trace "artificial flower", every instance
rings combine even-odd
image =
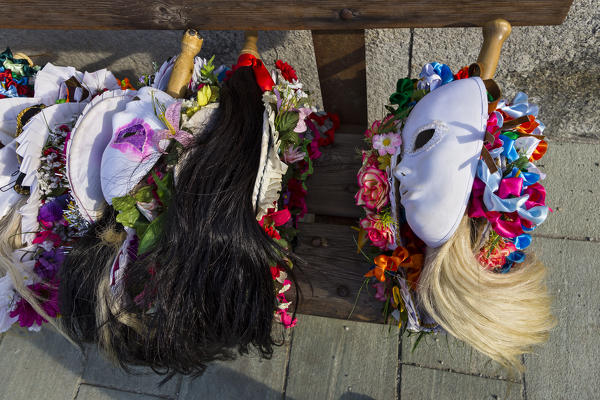
[[[469,78],[469,73],[468,75],[469,68],[470,67],[466,66],[462,68],[454,75],[454,79],[457,80]]]
[[[58,301],[58,292],[56,288],[45,283],[35,283],[27,286],[39,300],[40,306],[50,317],[54,318],[59,314]],[[33,327],[35,325],[39,326],[48,321],[36,312],[29,303],[25,299],[21,298],[16,304],[14,308],[8,315],[12,318],[18,317],[20,327]]]
[[[369,167],[361,169],[358,175],[358,182],[359,190],[355,196],[356,204],[360,205],[372,210],[379,210],[388,204],[389,200],[389,191],[390,189],[386,172],[374,167],[369,166]]]
[[[305,159],[306,153],[302,151],[302,150],[299,146],[295,147],[291,144],[285,151],[283,155],[284,161],[284,162],[288,164],[292,164]]]
[[[298,80],[298,78],[296,72],[287,62],[283,62],[282,60],[277,60],[275,64],[276,68],[280,70],[282,75],[288,82],[293,83]]]
[[[53,279],[65,260],[66,256],[62,248],[52,249],[41,253],[34,266],[34,270],[39,277],[45,281],[49,281]]]
[[[373,136],[373,148],[378,150],[380,156],[387,154],[391,155],[395,154],[397,149],[402,143],[401,133],[387,133]]]
[[[476,257],[477,260],[480,264],[488,269],[492,269],[499,268],[506,264],[507,258],[511,253],[517,250],[515,246],[512,242],[500,238],[492,245],[484,246]]]
[[[381,219],[381,216],[369,211],[364,219],[360,220],[360,227],[366,231],[367,236],[373,245],[383,250],[391,250],[395,243],[393,228],[391,224],[387,223]]]
[[[372,285],[372,288],[376,289],[375,299],[382,302],[386,301],[387,299],[385,295],[385,286],[384,282],[377,282]]]
[[[294,127],[294,132],[298,133],[302,133],[306,131],[307,130],[307,126],[305,121],[308,116],[312,114],[312,110],[310,108],[302,107],[298,109],[299,119],[298,117],[298,122],[295,128]]]
[[[381,121],[379,120],[377,120],[372,123],[371,128],[366,130],[364,134],[365,137],[367,138],[371,138],[378,133],[379,128],[381,125]]]

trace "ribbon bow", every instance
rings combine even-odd
[[[240,55],[238,59],[237,64],[232,67],[232,71],[234,71],[241,67],[246,66],[252,67],[255,77],[257,83],[263,92],[272,90],[272,89],[275,84],[269,72],[262,61],[253,55],[246,53]]]

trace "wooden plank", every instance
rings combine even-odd
[[[360,150],[365,148],[362,133],[367,125],[363,125],[362,129],[358,125],[353,132],[361,132],[361,134],[336,133],[335,142],[330,146],[323,149],[321,158],[315,162],[314,173],[307,182],[308,189],[307,200],[307,205],[310,213],[321,215],[352,218],[357,219],[361,216],[361,209],[355,205],[354,196],[358,190],[356,174],[361,165]],[[349,130],[342,127],[338,132],[346,132]]]
[[[321,318],[301,315],[293,333],[293,341],[290,358],[286,398],[307,400],[396,399],[396,389],[398,361],[398,328],[372,324]]]
[[[317,31],[313,30],[312,35],[321,91],[323,99],[323,108],[329,112],[337,113],[342,122],[348,124],[358,124],[363,126],[367,125],[367,101],[366,78],[365,45],[364,30],[324,31]]]
[[[357,254],[354,238],[356,234],[348,225],[316,224],[300,224],[299,243],[295,253],[308,263],[296,269],[302,296],[298,311],[307,314],[343,319],[347,319],[352,314],[350,319],[360,321],[383,322],[382,311],[384,304],[374,299],[372,287],[364,287],[359,297],[358,293],[363,281],[363,276],[370,267],[361,254]]]
[[[190,27],[198,29],[225,30],[324,29],[328,30],[378,28],[477,26],[495,18],[505,18],[515,25],[554,25],[563,23],[572,1],[550,0],[470,0],[449,2],[444,0],[376,0],[372,1],[356,0],[307,0],[300,2],[293,0],[264,1],[260,0],[235,1],[231,0],[165,0],[133,1],[101,0],[84,3],[78,0],[31,0],[24,4],[18,1],[3,2],[2,13],[11,17],[2,19],[1,28],[50,29],[182,29]]]

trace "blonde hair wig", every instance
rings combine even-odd
[[[478,222],[464,216],[456,233],[445,244],[438,248],[428,248],[418,290],[420,301],[427,311],[443,329],[457,338],[468,343],[482,353],[490,357],[505,367],[522,371],[521,355],[530,351],[532,346],[545,342],[555,322],[550,310],[551,300],[544,282],[546,267],[529,255],[524,263],[512,268],[510,272],[505,274],[491,272],[484,269],[475,258],[475,254],[479,249],[474,234]]]

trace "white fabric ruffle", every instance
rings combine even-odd
[[[278,133],[275,128],[274,124],[275,112],[268,106],[265,110],[263,116],[263,132],[262,137],[260,162],[252,196],[253,202],[253,206],[256,211],[256,217],[259,221],[263,216],[267,214],[269,208],[276,208],[276,203],[280,195],[283,175],[286,173],[288,166],[280,160],[279,153],[280,142]]]
[[[40,99],[36,98],[18,97],[6,98],[0,100],[0,142],[5,145],[9,144],[15,137],[17,126],[17,117],[20,112],[27,108],[41,103]]]
[[[19,167],[18,160],[16,156],[16,142],[14,139],[12,142],[0,150],[0,218],[4,217],[8,212],[17,202],[21,196],[16,191],[12,189],[11,185],[17,178]]]
[[[100,171],[103,152],[111,140],[113,133],[112,116],[116,113],[124,110],[127,103],[135,97],[136,91],[120,89],[106,92],[93,98],[85,107],[78,119],[72,131],[71,137],[67,144],[66,157],[66,173],[74,200],[82,216],[91,222],[99,218],[101,210],[105,203],[101,185]]]

